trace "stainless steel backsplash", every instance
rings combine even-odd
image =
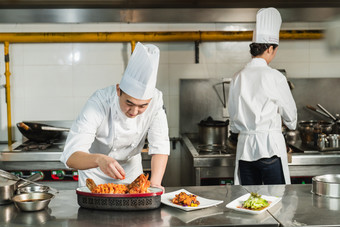
[[[223,117],[223,102],[222,79],[180,79],[180,133],[198,133],[198,123],[209,116],[217,120],[226,120],[227,118]],[[340,78],[288,78],[294,85],[292,93],[296,103],[298,112],[298,120],[331,120],[319,114],[306,108],[306,105],[311,105],[315,107],[320,104],[333,114],[340,113]],[[225,84],[225,90],[226,100],[228,99],[229,85]]]

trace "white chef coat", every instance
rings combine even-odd
[[[96,91],[89,99],[73,124],[69,132],[62,155],[60,159],[67,167],[66,163],[68,159],[74,152],[79,151],[90,153],[99,153],[107,155],[117,160],[124,169],[127,177],[123,180],[115,180],[102,172],[99,167],[86,170],[79,170],[79,186],[86,186],[86,178],[92,178],[96,184],[102,184],[111,182],[116,183],[130,183],[143,172],[142,166],[141,153],[147,135],[149,146],[148,155],[159,154],[170,155],[170,145],[168,133],[168,127],[166,115],[163,106],[162,93],[157,89],[155,94],[144,113],[133,118],[128,118],[121,110],[119,104],[119,98],[117,94],[115,85]]]
[[[287,159],[287,154],[285,141],[282,132],[282,121],[290,129],[295,129],[297,121],[297,109],[285,76],[278,71],[269,67],[264,58],[253,58],[232,80],[229,92],[228,109],[230,116],[230,130],[235,133],[239,133],[237,147],[234,180],[236,184],[240,184],[238,165],[239,160],[250,161],[255,161],[264,158],[269,158],[275,155],[281,158],[282,165],[286,184],[290,184],[290,178]]]

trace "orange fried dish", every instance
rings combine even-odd
[[[150,187],[150,181],[148,180],[149,174],[146,175],[142,174],[137,178],[132,182],[132,183],[128,185],[128,189],[130,194],[144,193],[148,192],[148,188]]]
[[[192,194],[186,194],[185,192],[181,192],[180,194],[175,195],[175,199],[174,197],[172,201],[174,204],[182,205],[183,206],[196,207],[201,203],[197,200],[197,196]]]
[[[122,184],[106,183],[108,184],[101,184],[97,186],[93,180],[89,178],[86,180],[86,184],[92,193],[97,193],[118,194],[128,194],[144,193],[148,192],[148,188],[150,187],[150,181],[148,180],[149,174],[146,175],[142,174],[140,176],[135,179],[132,183],[128,185]]]

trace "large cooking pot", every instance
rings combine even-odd
[[[38,142],[47,142],[61,138],[62,132],[68,132],[69,130],[68,128],[64,128],[56,127],[49,125],[33,122],[21,122],[16,124],[19,130],[27,139]]]
[[[333,122],[325,121],[310,120],[308,121],[300,121],[298,124],[298,128],[302,142],[303,144],[310,145],[315,145],[315,142],[318,134],[322,133],[327,135],[331,133],[332,133],[333,127]]]
[[[228,136],[228,130],[229,120],[223,121],[219,121],[213,120],[213,117],[209,117],[205,120],[201,120],[199,124],[198,123],[199,133],[199,144],[202,145],[210,145],[225,146]]]
[[[0,177],[0,205],[5,204],[11,203],[12,202],[12,198],[16,192],[17,189],[21,187],[23,187],[31,183],[27,181],[18,180],[20,181],[12,180],[8,179],[1,176]],[[36,181],[40,179],[42,177],[40,173],[35,173],[27,178],[27,180],[32,181]]]

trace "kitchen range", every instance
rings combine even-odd
[[[182,172],[181,181],[182,185],[211,185],[233,183],[235,156],[235,147],[230,146],[216,147],[209,149],[202,149],[201,133],[199,129],[199,122],[209,116],[215,119],[227,119],[227,113],[224,95],[228,94],[228,87],[224,88],[225,80],[211,79],[187,79],[181,80],[180,89],[180,130],[182,138],[181,149],[181,168]],[[313,182],[311,177],[326,174],[335,174],[340,172],[340,147],[334,147],[322,150],[315,146],[307,146],[303,144],[300,138],[289,144],[292,150],[288,154],[288,162],[292,183],[304,184]],[[330,112],[334,112],[340,110],[334,97],[324,97],[320,95],[323,90],[319,85],[321,82],[324,86],[328,86],[333,92],[339,92],[334,86],[340,82],[338,78],[332,79],[315,79],[290,79],[296,88],[292,91],[297,105],[299,119],[317,119],[321,115],[306,108],[306,104],[318,102],[327,104],[332,103]],[[330,120],[325,117],[324,121]],[[206,91],[203,96],[202,91]]]
[[[78,174],[77,170],[67,169],[63,163],[59,161],[60,157],[62,153],[67,136],[68,130],[61,130],[61,129],[68,129],[72,126],[72,121],[35,121],[34,124],[45,125],[51,126],[53,128],[47,128],[51,134],[43,134],[39,133],[39,138],[49,138],[50,140],[43,140],[39,139],[35,140],[30,140],[25,137],[0,151],[0,169],[2,169],[15,174],[20,177],[26,178],[37,172],[41,173],[42,178],[39,182],[58,189],[75,189],[78,185]],[[146,152],[142,152],[142,157],[144,172],[150,172],[151,165],[150,162],[150,157]],[[51,136],[54,137],[55,128],[60,130],[60,135],[56,138],[50,139]],[[33,126],[29,122],[24,122],[30,126]],[[24,134],[29,137],[31,135]]]
[[[0,153],[0,168],[21,177],[25,178],[39,171],[43,177],[41,180],[44,184],[60,189],[72,189],[77,187],[78,181],[78,174],[76,170],[67,169],[64,164],[59,161],[60,156],[63,150],[67,135],[67,131],[61,133],[61,135],[51,140],[44,140],[44,136],[39,140],[29,140],[23,136],[22,139],[17,141],[7,148],[3,149]],[[33,123],[50,125],[55,127],[70,128],[72,121],[38,121]]]

